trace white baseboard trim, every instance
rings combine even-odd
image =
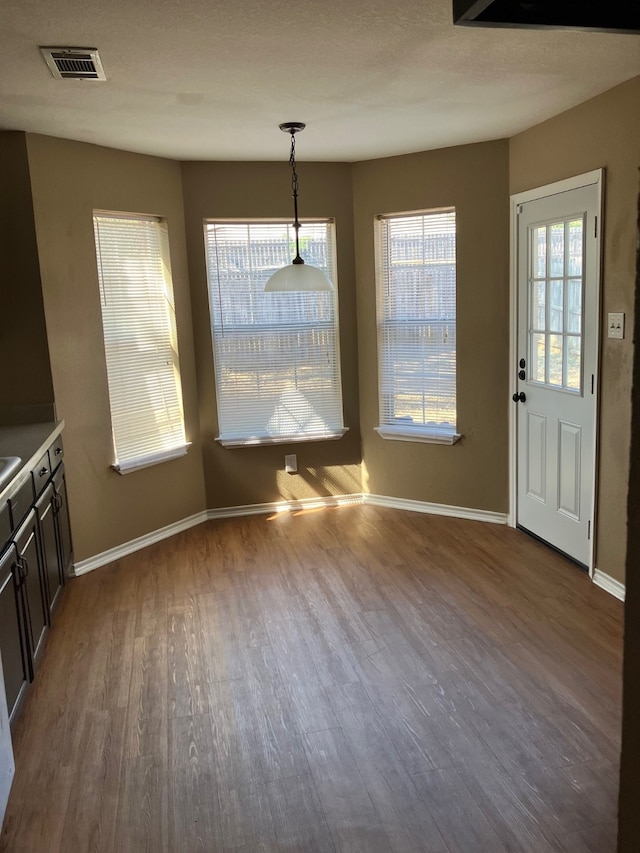
[[[220,519],[265,514],[269,514],[364,504],[500,524],[507,524],[507,514],[426,502],[367,494],[352,494],[348,495],[331,496],[209,509],[127,542],[84,560],[75,563],[70,576],[80,576],[206,521]]]
[[[606,591],[623,602],[625,599],[625,585],[599,569],[595,568],[592,577],[593,583]]]
[[[257,504],[210,509],[206,512],[209,520],[264,514],[269,514],[320,508],[362,504],[363,500],[362,494],[330,496],[315,498],[273,502]]]
[[[180,521],[176,522],[110,549],[87,559],[78,562],[74,564],[71,576],[80,576],[144,548],[197,525],[207,520],[207,512],[203,511]]]
[[[507,524],[508,514],[484,510],[406,499],[370,494],[364,494],[363,499],[364,504],[424,513],[499,524]]]

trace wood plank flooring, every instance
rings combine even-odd
[[[39,674],[14,733],[17,771],[0,843],[2,853],[275,853],[347,851],[366,853],[502,853],[613,853],[615,847],[621,691],[622,605],[594,585],[570,563],[521,533],[501,526],[353,505],[337,509],[209,522],[68,583]]]

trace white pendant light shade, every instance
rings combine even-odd
[[[265,292],[318,291],[333,291],[333,285],[321,269],[302,263],[292,263],[274,272],[265,285]]]

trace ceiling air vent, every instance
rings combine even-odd
[[[97,48],[59,47],[40,47],[41,52],[53,76],[58,79],[95,80],[106,80],[106,78],[98,52]]]

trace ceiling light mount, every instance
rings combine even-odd
[[[292,135],[305,129],[306,124],[301,122],[286,122],[279,125],[280,130],[284,132],[289,133]]]
[[[295,150],[295,134],[301,131],[306,127],[305,123],[299,122],[286,122],[279,125],[280,130],[290,134],[291,140],[289,163],[292,170],[291,186],[294,203],[294,222],[296,254],[291,263],[277,271],[270,277],[265,286],[265,292],[304,291],[333,291],[333,285],[321,269],[307,265],[300,255],[299,244],[299,234],[300,224],[298,216],[298,177],[296,169]]]

